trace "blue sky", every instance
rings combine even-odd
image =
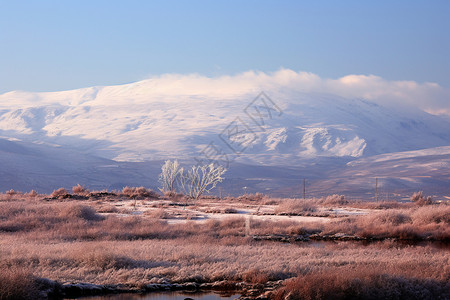
[[[42,1],[0,0],[0,93],[13,90],[52,91],[99,85],[109,85],[127,83],[166,73],[197,73],[208,76],[230,75],[250,70],[269,72],[285,68],[316,73],[322,77],[335,78],[351,74],[374,74],[388,80],[413,80],[419,82],[435,82],[445,87],[450,88],[450,1],[217,1]]]

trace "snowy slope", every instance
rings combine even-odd
[[[436,196],[435,199],[441,199],[445,196],[450,196],[450,146],[420,150],[383,154],[365,158],[361,158],[350,162],[345,166],[341,166],[334,170],[329,170],[326,175],[327,179],[322,180],[315,183],[317,190],[340,189],[343,194],[347,194],[366,192],[374,196],[374,192],[375,178],[378,178],[378,187],[384,198],[386,193],[390,193],[391,200],[394,194],[411,195],[412,191],[424,191],[426,194]]]
[[[120,189],[126,186],[145,186],[157,189],[157,175],[161,165],[161,161],[142,163],[122,163],[90,155],[64,147],[47,144],[36,144],[0,137],[0,192],[12,189],[23,191],[29,191],[33,189],[39,192],[50,192],[55,189],[62,187],[69,189],[77,184],[81,184],[92,189],[102,190]]]
[[[357,159],[345,164],[337,158],[323,158],[313,163],[287,167],[247,165],[235,162],[231,165],[226,175],[226,180],[219,185],[223,195],[239,195],[245,192],[251,193],[260,192],[276,196],[295,197],[302,197],[301,182],[306,177],[308,197],[320,197],[335,193],[344,194],[351,199],[373,199],[375,178],[378,178],[381,200],[398,199],[409,196],[412,192],[422,190],[428,195],[433,195],[435,199],[442,199],[446,196],[450,196],[450,146],[430,149],[379,155],[371,157]],[[145,186],[155,190],[159,187],[158,176],[162,161],[138,162],[119,162],[97,157],[63,147],[46,144],[31,144],[16,140],[0,138],[0,191],[4,192],[12,188],[16,190],[27,191],[34,189],[40,192],[49,192],[60,187],[70,188],[79,183],[91,189],[121,189],[126,186]],[[214,193],[220,193],[217,188]]]
[[[258,87],[241,89],[230,92],[215,90],[188,89],[173,82],[165,85],[163,80],[150,79],[126,85],[88,88],[62,92],[42,93],[12,92],[0,95],[0,136],[19,138],[26,142],[42,142],[60,145],[91,155],[119,161],[144,161],[171,158],[192,159],[200,156],[209,143],[213,142],[232,159],[236,158],[243,163],[273,165],[298,163],[320,157],[341,157],[346,160],[380,154],[429,148],[450,145],[450,121],[419,111],[388,108],[363,100],[342,98],[334,95],[305,93],[277,87],[270,87],[264,90],[281,111],[272,111],[271,118],[265,113],[264,126],[259,127],[244,111],[259,93]],[[247,146],[238,157],[218,135],[225,132],[236,118],[251,130],[246,137]]]

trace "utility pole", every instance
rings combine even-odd
[[[378,202],[379,198],[378,183],[378,178],[376,178],[376,183],[375,192],[376,202]]]
[[[306,179],[303,179],[303,199],[306,199]]]

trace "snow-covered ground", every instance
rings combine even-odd
[[[321,207],[313,216],[291,215],[279,215],[275,214],[276,205],[250,205],[243,203],[242,204],[234,202],[228,204],[223,201],[202,201],[195,204],[190,203],[187,207],[175,205],[169,201],[165,200],[144,201],[138,200],[122,200],[114,202],[107,202],[109,208],[114,207],[118,210],[114,212],[102,213],[107,215],[112,213],[122,217],[137,216],[146,216],[160,218],[165,220],[170,224],[174,224],[190,222],[202,223],[211,220],[222,220],[230,218],[243,217],[251,220],[270,221],[320,222],[319,223],[327,222],[338,217],[361,215],[368,214],[374,211],[373,209],[341,208]],[[229,208],[232,212],[226,212]]]

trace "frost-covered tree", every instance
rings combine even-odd
[[[174,195],[176,192],[176,184],[177,180],[183,176],[183,169],[180,165],[177,160],[173,161],[167,160],[161,168],[161,173],[159,176],[159,181],[162,185],[162,188],[159,190],[164,193],[169,193],[169,195]]]
[[[181,185],[187,196],[194,199],[198,199],[204,192],[208,192],[212,190],[217,184],[217,183],[222,182],[224,178],[222,176],[226,171],[225,167],[220,166],[216,166],[212,163],[208,165],[196,166],[192,166],[191,169],[187,170],[186,174],[181,174],[180,179]]]

